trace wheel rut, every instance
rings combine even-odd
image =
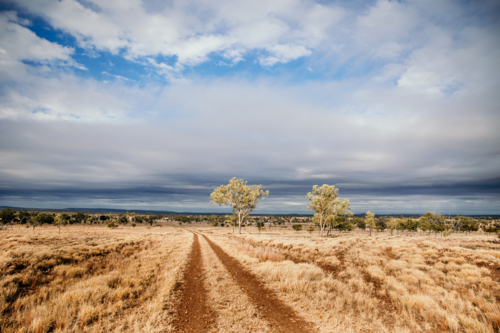
[[[261,313],[262,317],[266,319],[274,332],[293,333],[300,333],[313,332],[312,325],[296,314],[294,310],[277,298],[275,294],[269,290],[259,281],[257,277],[247,270],[235,259],[222,250],[221,248],[204,235],[203,236],[222,263],[235,280],[242,288]]]
[[[173,323],[177,332],[208,332],[215,322],[216,313],[210,308],[207,302],[207,292],[204,285],[204,279],[202,267],[202,255],[198,235],[194,233],[194,240],[189,262],[182,281],[178,289],[181,295],[177,316]]]

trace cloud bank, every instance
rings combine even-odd
[[[292,1],[266,2],[212,1],[59,1],[17,1],[0,12],[0,204],[39,207],[112,207],[202,211],[225,211],[209,205],[209,192],[234,176],[263,185],[272,193],[262,204],[262,212],[305,212],[306,194],[314,184],[336,184],[344,197],[350,198],[354,212],[400,213],[433,210],[443,213],[500,214],[500,137],[499,133],[500,49],[498,16],[500,7],[495,1],[475,3],[416,1],[336,2]]]

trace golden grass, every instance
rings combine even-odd
[[[145,332],[155,332],[162,323],[163,331],[170,328],[173,304],[168,315],[169,304],[175,302],[171,297],[175,283],[182,277],[182,270],[191,246],[192,236],[174,228],[150,231],[143,228],[132,230],[109,230],[105,228],[69,227],[59,235],[50,229],[28,230],[17,230],[1,233],[0,272],[0,287],[2,291],[0,301],[2,332],[128,331]]]
[[[500,325],[500,285],[497,274],[494,281],[492,275],[500,265],[500,246],[486,242],[492,237],[458,235],[447,238],[421,237],[401,237],[382,235],[371,237],[364,235],[344,236],[330,239],[304,235],[300,237],[291,233],[280,235],[275,234],[269,235],[241,235],[240,239],[253,245],[253,251],[240,251],[243,247],[234,241],[227,242],[226,237],[211,237],[225,250],[243,263],[272,289],[277,290],[281,298],[291,305],[308,320],[312,321],[325,332],[346,332],[350,331],[391,332],[443,331],[452,332],[498,332]],[[290,261],[276,262],[264,261],[254,254],[259,247],[261,252],[266,249],[279,251],[305,263],[296,264]],[[329,267],[332,273],[328,273],[318,267]]]
[[[227,228],[196,228],[207,235],[225,251],[238,260],[282,300],[322,332],[500,332],[500,245],[489,243],[493,236],[475,235],[453,235],[447,238],[422,236],[393,236],[376,233],[371,238],[365,233],[351,233],[332,238],[322,238],[303,232],[274,230],[260,235],[247,227],[246,234],[233,236]],[[182,279],[193,240],[192,234],[179,228],[164,227],[158,228],[128,227],[111,230],[105,227],[69,226],[58,235],[56,227],[0,231],[0,327],[3,332],[173,332],[172,323],[179,305],[174,286]],[[208,300],[217,314],[215,332],[266,332],[272,329],[225,268],[204,239],[200,237]]]

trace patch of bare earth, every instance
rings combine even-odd
[[[180,284],[178,291],[180,295],[179,306],[177,313],[177,317],[174,323],[175,328],[181,332],[208,332],[215,322],[216,313],[210,307],[207,302],[207,291],[205,287],[205,279],[202,267],[202,255],[198,235],[194,233],[194,240],[191,255],[185,273],[184,278]]]

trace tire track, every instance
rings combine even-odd
[[[299,333],[312,332],[312,325],[297,315],[293,309],[278,299],[276,295],[267,289],[257,278],[257,277],[248,271],[235,259],[227,254],[223,250],[204,235],[203,236],[222,263],[237,282],[247,294],[265,319],[269,322],[270,327],[276,332],[291,333]]]
[[[174,326],[178,332],[208,332],[215,322],[215,312],[211,309],[207,303],[207,292],[204,285],[204,277],[202,267],[202,257],[198,234],[194,234],[194,240],[192,250],[187,268],[184,275],[184,278],[180,285],[179,290],[181,294],[177,317],[174,321]]]

